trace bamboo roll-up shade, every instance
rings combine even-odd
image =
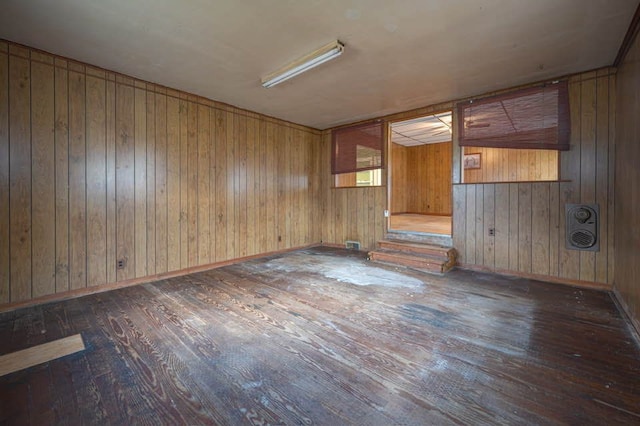
[[[333,130],[332,135],[332,173],[336,174],[349,173],[382,168],[383,164],[383,126],[381,121],[368,123]]]
[[[524,89],[509,93],[477,100],[458,103],[458,114],[459,146],[467,146],[506,148],[569,150],[570,122],[567,82],[563,81],[554,84]]]

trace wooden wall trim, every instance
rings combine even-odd
[[[23,308],[41,305],[47,303],[56,302],[104,292],[133,286],[162,280],[206,271],[255,259],[265,258],[271,256],[315,247],[326,244],[316,243],[312,244],[253,255],[197,266],[169,272],[151,275],[139,278],[130,279],[100,286],[88,287],[48,295],[28,300],[18,302],[14,302],[0,305],[0,314]],[[343,246],[335,245],[337,248]]]
[[[639,5],[634,15],[615,59],[613,63],[613,67],[618,67],[621,65],[633,43],[637,35],[640,30],[640,5]]]
[[[504,269],[486,267],[482,265],[461,263],[456,266],[461,269],[479,272],[493,273],[506,276],[510,276],[536,280],[556,284],[566,285],[574,287],[598,290],[610,292],[614,288],[610,284],[578,280],[544,275],[527,273]]]

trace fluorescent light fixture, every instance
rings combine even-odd
[[[262,86],[266,88],[270,88],[317,66],[341,55],[344,49],[344,44],[337,40],[332,42],[294,61],[286,65],[280,69],[268,75],[262,79]]]

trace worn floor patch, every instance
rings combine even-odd
[[[364,261],[356,261],[352,258],[322,255],[310,255],[303,253],[296,253],[267,262],[266,266],[274,270],[288,272],[302,272],[317,273],[329,278],[348,283],[361,286],[368,286],[375,285],[389,287],[409,287],[414,288],[421,287],[425,284],[418,279],[399,273],[380,268]]]

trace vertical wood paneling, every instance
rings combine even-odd
[[[87,165],[86,169],[87,183],[87,283],[92,286],[107,283],[106,246],[107,209],[106,202],[106,158],[106,83],[104,78],[86,76],[86,153]]]
[[[466,215],[465,219],[466,223],[466,253],[465,260],[467,263],[474,264],[476,263],[476,232],[477,228],[476,225],[476,194],[478,186],[468,186],[466,189]]]
[[[38,297],[55,292],[55,216],[51,214],[55,209],[55,139],[54,131],[55,109],[54,91],[55,87],[54,72],[53,66],[36,62],[32,64],[31,77],[32,106],[31,111],[32,146],[32,190],[31,194],[32,214],[32,297]]]
[[[560,201],[560,189],[558,184],[554,183],[549,184],[549,249],[548,253],[549,263],[549,275],[555,277],[559,276],[559,254],[560,246],[564,244],[564,235],[560,235],[560,217],[563,212]]]
[[[236,252],[236,257],[245,257],[247,254],[247,204],[248,196],[246,182],[247,166],[246,168],[247,152],[247,117],[240,115],[236,115],[234,122],[235,167],[234,180],[234,184],[237,203],[235,207],[235,220],[236,226],[235,230]]]
[[[392,214],[408,212],[407,201],[408,190],[407,181],[407,147],[393,143],[391,145],[391,158],[390,156],[391,165],[390,169],[391,175],[391,206],[390,210]]]
[[[86,157],[86,89],[84,69],[81,67],[80,71],[70,71],[69,76],[69,135],[70,139],[69,150],[70,163],[69,168],[69,191],[70,237],[69,241],[70,249],[70,288],[76,290],[87,286],[87,256],[86,177],[87,170]]]
[[[187,198],[187,257],[188,267],[192,267],[198,265],[198,242],[199,238],[198,229],[198,105],[190,100],[188,103],[187,128],[187,190],[186,194]]]
[[[197,263],[201,265],[210,263],[211,259],[210,252],[210,224],[209,215],[211,202],[210,199],[210,153],[209,149],[210,145],[210,108],[203,105],[197,105],[198,121],[198,127],[197,142],[198,146],[197,155],[197,176],[198,180],[197,187],[197,221],[198,243],[198,256]]]
[[[135,236],[134,240],[135,250],[134,260],[135,266],[135,277],[142,277],[147,275],[147,227],[146,223],[147,215],[147,198],[146,191],[147,177],[146,165],[147,167],[146,134],[147,127],[146,120],[146,91],[135,87],[134,92],[134,207],[134,228]]]
[[[69,263],[69,134],[68,113],[69,109],[68,100],[68,72],[66,68],[66,61],[62,63],[56,59],[55,76],[55,195],[55,219],[56,251],[55,255],[56,261],[56,293],[70,290]]]
[[[167,255],[168,271],[181,269],[181,219],[182,215],[181,210],[181,164],[180,160],[181,149],[180,138],[181,134],[180,129],[180,110],[181,104],[179,100],[173,97],[167,97]]]
[[[164,94],[158,93],[155,96],[155,127],[156,131],[155,156],[155,175],[156,179],[155,188],[155,219],[156,229],[155,233],[156,273],[163,273],[168,271],[168,224],[167,219],[168,211],[167,174],[168,169],[167,160],[167,98]]]
[[[117,270],[117,281],[135,278],[135,216],[134,157],[135,153],[134,126],[134,89],[128,85],[116,84],[116,192],[117,214],[116,218],[117,228],[116,244],[117,248],[117,260],[125,260],[125,267]]]
[[[544,180],[549,181],[558,180],[558,166],[559,152],[552,150],[541,150],[471,147],[464,147],[464,154],[481,153],[481,167],[477,169],[464,169],[464,183],[499,182]]]
[[[582,128],[581,123],[582,110],[581,91],[581,76],[575,76],[570,80],[569,87],[569,94],[571,125],[571,149],[561,153],[561,178],[568,181],[560,183],[561,202],[562,208],[560,218],[560,232],[563,237],[566,229],[565,223],[564,208],[564,204],[569,203],[578,203],[580,199],[580,183],[581,135]],[[564,278],[577,278],[579,274],[580,253],[572,250],[567,250],[561,247],[560,254],[559,275]]]
[[[482,265],[486,267],[587,282],[610,283],[613,258],[609,255],[613,245],[610,235],[612,203],[611,184],[614,169],[610,159],[613,154],[612,120],[611,69],[597,71],[570,78],[569,92],[571,111],[571,149],[561,153],[561,181],[495,184],[494,212],[478,204],[481,185],[465,184],[466,204],[454,204],[454,220],[463,220],[463,224],[454,224],[454,229],[466,229],[467,237],[471,236],[469,226],[475,226],[474,247],[469,247],[469,237],[463,242],[466,255],[473,253],[476,257],[464,256],[464,263]],[[564,204],[580,202],[587,203],[597,202],[600,206],[600,228],[601,248],[598,253],[566,250],[564,238],[565,229]],[[540,169],[533,171],[532,165],[540,165],[551,157],[544,151],[520,153],[512,152],[495,155],[483,151],[483,168],[489,162],[500,163],[504,167],[501,172],[480,171],[477,178],[495,180],[506,177],[527,180],[538,178],[551,170]],[[487,258],[487,231],[493,223],[496,227],[495,248],[495,267]],[[484,185],[484,204],[488,199],[486,192],[490,186]],[[469,195],[469,191],[476,191],[475,204]],[[455,208],[462,208],[463,212],[456,213]],[[454,238],[455,245],[462,243]],[[483,232],[483,242],[479,233]]]
[[[180,97],[179,119],[180,124],[179,143],[180,149],[179,160],[180,164],[179,181],[179,203],[180,218],[179,222],[180,230],[179,236],[180,240],[180,268],[189,268],[188,253],[188,206],[189,186],[188,163],[189,158],[188,153],[188,103],[186,100],[186,95]]]
[[[216,177],[216,183],[217,191],[215,200],[216,206],[215,226],[216,242],[215,260],[220,261],[228,258],[227,251],[227,231],[226,227],[227,217],[227,209],[226,205],[227,195],[227,172],[226,163],[227,159],[226,148],[227,142],[226,113],[223,111],[216,110],[215,115],[215,138]]]
[[[616,150],[616,134],[618,126],[616,112],[618,95],[616,92],[616,86],[617,74],[609,75],[609,105],[608,136],[609,140],[608,157],[608,191],[607,195],[608,237],[607,243],[608,249],[607,270],[608,268],[608,283],[614,284],[614,274],[616,262],[615,255],[617,248],[614,244],[616,236],[615,219],[618,207],[615,203],[615,199],[617,198],[616,181],[615,177],[617,173],[616,165],[618,156]]]
[[[236,227],[237,225],[235,211],[235,205],[236,181],[235,177],[237,172],[236,165],[236,151],[234,139],[235,125],[234,115],[228,111],[225,118],[226,122],[226,176],[224,181],[226,188],[226,196],[225,205],[226,209],[225,216],[226,219],[225,224],[227,258],[236,258]]]
[[[610,127],[615,122],[615,139],[613,133],[608,134],[610,142],[615,141],[615,187],[610,187],[609,204],[615,196],[615,289],[637,329],[640,333],[640,260],[640,228],[638,224],[638,207],[640,200],[640,125],[638,118],[640,111],[640,38],[636,37],[618,71],[616,78],[616,103],[610,106],[615,109],[615,120],[613,114],[610,110]],[[614,93],[614,86],[610,85],[610,93]],[[610,144],[610,155],[614,149]],[[609,245],[611,251],[614,246]],[[613,270],[609,271],[611,277]],[[610,221],[609,226],[614,225]]]
[[[518,184],[514,183],[509,184],[509,226],[508,235],[509,269],[515,271],[519,270],[519,248],[520,248],[518,239],[519,227],[519,191]]]
[[[531,185],[531,206],[532,212],[531,216],[532,264],[531,262],[532,274],[549,275],[550,239],[550,216],[549,191],[550,185],[547,183],[536,183]]]
[[[116,127],[116,102],[115,75],[111,73],[107,74],[105,107],[106,135],[106,216],[106,260],[107,282],[111,283],[117,281],[117,269],[116,265],[117,253],[117,213],[116,209],[117,205],[116,194],[116,146],[117,142]]]
[[[494,240],[495,262],[495,268],[505,270],[509,269],[509,230],[510,222],[509,218],[510,208],[510,201],[509,184],[496,184],[494,197],[495,213],[495,236]]]
[[[406,183],[404,187],[406,204],[404,212],[428,214],[441,214],[448,215],[452,213],[451,188],[451,167],[452,145],[450,141],[445,143],[429,144],[404,148],[404,156],[400,150],[393,151],[400,153],[400,158],[405,158],[405,163],[392,164],[392,174],[394,170],[400,173],[400,179],[404,178]],[[402,201],[403,195],[400,195],[403,187],[392,189],[394,197],[399,197]]]
[[[319,132],[112,73],[0,41],[0,267],[0,304],[158,274],[317,242],[322,237],[319,210],[323,168]],[[362,240],[372,242],[383,233],[376,228],[375,213],[384,194],[361,197],[359,203],[372,223],[355,224],[365,235]],[[115,268],[119,259],[126,261],[123,269]]]
[[[600,245],[600,251],[595,253],[595,274],[593,280],[597,282],[608,282],[609,226],[608,192],[609,190],[609,174],[608,174],[609,162],[609,79],[604,72],[606,70],[602,70],[598,72],[599,77],[596,81],[596,91],[595,95],[597,102],[596,106],[595,161],[595,201],[598,205],[603,207],[600,212],[600,225],[599,229]]]
[[[518,259],[519,271],[527,273],[531,273],[532,265],[532,209],[531,184],[526,183],[522,183],[518,185],[518,240],[519,252]]]
[[[30,107],[30,62],[26,59],[15,56],[9,56],[9,117],[10,127],[9,136],[10,216],[10,289],[11,301],[18,301],[31,298],[31,264],[32,260],[31,251],[31,139]]]
[[[484,185],[476,185],[475,215],[474,219],[475,233],[475,262],[478,264],[484,264],[484,236],[487,231],[484,226]]]
[[[150,90],[155,90],[154,85],[147,85],[146,100],[146,185],[145,189],[146,195],[146,254],[147,274],[156,274],[156,217],[155,210],[157,209],[156,198],[157,191],[155,186],[156,182],[156,125],[155,94]]]
[[[481,232],[484,232],[483,257],[483,264],[488,267],[493,268],[495,267],[495,219],[496,215],[495,208],[495,189],[496,185],[492,184],[484,185],[483,214],[483,221],[480,225]],[[490,237],[488,230],[490,229],[494,229],[494,235]]]
[[[585,203],[594,203],[596,200],[595,194],[596,184],[596,106],[597,102],[596,97],[596,72],[583,75],[581,86],[581,147],[580,170],[580,202]],[[580,279],[586,281],[594,281],[595,277],[595,252],[583,251],[580,254]]]
[[[0,53],[0,303],[6,303],[10,301],[10,215],[9,208],[10,204],[9,187],[10,178],[9,173],[10,155],[9,146],[9,59],[6,50]],[[4,49],[8,49],[7,45],[1,42],[0,44]]]

